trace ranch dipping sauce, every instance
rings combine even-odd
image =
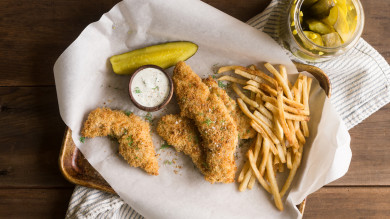
[[[147,67],[142,69],[136,74],[132,80],[131,85],[131,93],[135,101],[140,105],[147,107],[154,107],[158,106],[163,103],[167,98],[170,92],[170,83],[168,78],[166,74],[162,71],[156,68],[151,67]]]

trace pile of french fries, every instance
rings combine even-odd
[[[221,73],[233,70],[235,74],[244,77],[245,79],[238,78],[226,75],[218,78],[218,80],[231,81],[233,89],[238,96],[237,102],[243,113],[251,119],[251,125],[258,133],[254,141],[247,154],[248,158],[241,171],[238,178],[240,192],[252,188],[256,180],[263,186],[265,190],[273,195],[276,207],[280,210],[283,210],[282,198],[286,193],[292,182],[297,170],[300,165],[305,142],[305,138],[309,136],[308,122],[310,118],[309,103],[309,97],[312,79],[304,75],[300,74],[293,86],[288,79],[285,66],[279,64],[279,71],[272,65],[267,63],[263,66],[274,76],[272,77],[259,70],[253,65],[247,68],[240,66],[226,66],[219,68],[218,73]],[[289,171],[289,175],[280,191],[276,179],[276,172],[284,172],[286,166]],[[243,91],[239,88],[238,84],[242,85],[243,89],[248,90],[250,95],[245,95]]]

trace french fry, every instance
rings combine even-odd
[[[282,127],[279,120],[278,119],[274,119],[274,127],[275,133],[278,138],[281,142],[283,145],[284,143],[284,139],[283,141],[284,135],[283,129]]]
[[[253,80],[248,80],[246,83],[247,85],[251,85],[257,88],[261,87],[259,86],[261,85],[257,82]]]
[[[259,165],[261,161],[260,157],[261,155],[261,151],[260,153],[262,142],[262,138],[260,134],[257,134],[256,139],[257,137],[256,143],[257,141],[259,145],[259,151],[257,151],[257,155],[258,155],[256,158],[256,166],[258,166]],[[256,180],[256,177],[253,173],[250,179],[247,187],[249,188],[247,189],[252,189]],[[256,150],[255,152],[255,157],[256,155]]]
[[[270,128],[273,128],[273,121],[272,121],[262,114],[260,112],[256,111],[253,113],[255,117],[256,117],[260,120]]]
[[[289,105],[298,109],[305,109],[305,106],[301,103],[295,101],[287,98],[283,96],[283,102]],[[259,87],[262,90],[266,92],[272,96],[277,97],[277,91],[274,89],[265,84],[260,84]]]
[[[282,94],[283,96],[282,89],[280,88],[278,88],[278,93],[277,98],[278,102],[277,111],[273,113],[278,114],[278,118],[280,122],[287,139],[290,144],[293,145],[296,143],[294,142],[291,134],[286,121],[284,109],[283,105]]]
[[[285,119],[301,121],[309,121],[310,119],[310,117],[303,115],[295,115],[290,113],[284,112],[285,118]],[[271,104],[272,103],[266,102],[264,106],[269,110],[275,114],[276,113],[278,113],[278,108]]]
[[[256,66],[252,64],[252,66],[251,64],[248,68],[252,70],[257,70],[257,67]]]
[[[246,85],[246,80],[237,78],[230,76],[224,75],[226,76],[222,76],[217,79],[219,81],[229,81],[234,83],[243,84],[241,85]]]
[[[264,188],[267,192],[271,193],[271,190],[269,186],[262,176],[259,171],[256,167],[256,164],[254,160],[254,156],[252,151],[250,149],[248,152],[248,155],[250,166],[255,175],[259,182]]]
[[[259,166],[259,170],[262,176],[264,175],[266,164],[269,154],[271,142],[268,139],[264,138],[263,143],[262,151],[263,157]]]
[[[218,74],[234,70],[236,66],[222,66],[224,67],[220,67],[217,72],[217,74]]]
[[[309,102],[308,104],[309,94],[310,92],[312,79],[310,78],[305,77],[306,80],[303,81],[303,88],[302,93],[303,99],[303,103],[305,107],[305,109],[309,111]],[[307,122],[302,122],[302,126],[303,134],[306,138],[307,137],[309,136],[309,131]]]
[[[293,97],[289,88],[288,84],[283,78],[280,74],[270,63],[266,63],[265,66],[267,69],[269,71],[274,75],[276,79],[279,84],[283,89],[283,91],[288,99],[292,100],[293,98]]]
[[[283,210],[283,204],[281,199],[281,195],[280,195],[278,186],[275,178],[272,161],[272,153],[268,158],[267,164],[266,167],[267,171],[267,176],[270,183],[270,188],[272,193],[274,197],[274,201],[277,208],[281,211]]]
[[[237,69],[235,69],[234,72],[236,74],[244,77],[257,82],[260,83],[265,83],[266,81],[262,78],[258,76],[251,74],[248,73],[244,71]]]
[[[292,165],[292,167],[289,173],[288,178],[287,178],[285,183],[280,193],[280,196],[283,197],[287,191],[291,184],[298,168],[300,165],[302,157],[303,145],[300,145],[297,153],[296,153],[294,157],[294,161]]]
[[[238,182],[242,182],[246,173],[250,167],[249,161],[246,161],[241,171],[237,180]]]
[[[259,107],[257,108],[261,114],[268,118],[268,119],[273,120],[274,120],[273,115],[272,113],[267,110],[269,109],[266,109],[264,105],[259,105]]]
[[[242,92],[237,86],[236,83],[233,83],[232,87],[233,89],[236,93],[243,101],[251,106],[255,107],[256,109],[259,106],[257,102],[252,100],[249,98],[244,94]]]
[[[292,88],[292,85],[290,81],[288,80],[286,68],[284,65],[279,65],[279,71],[284,80],[285,81],[286,81],[290,89]]]
[[[299,109],[286,105],[284,105],[284,110],[287,112],[293,113],[299,115],[308,115],[310,114],[309,110],[305,110]],[[275,107],[277,104],[277,100],[273,97],[268,96],[266,95],[262,95],[262,100],[266,102],[268,102],[274,105]]]
[[[252,170],[249,168],[245,175],[245,176],[239,187],[239,190],[240,192],[245,191],[252,176]],[[259,155],[261,144],[262,139],[260,134],[258,134],[254,143],[254,160],[257,161]]]
[[[254,92],[252,93],[260,94],[260,96],[266,95],[263,93],[265,92],[263,92],[256,87],[252,85],[249,85],[242,87],[247,90]]]
[[[264,138],[268,138],[271,141],[276,144],[280,143],[276,136],[264,125],[260,125],[254,120],[252,120],[250,124],[252,128],[262,135]],[[276,147],[272,143],[271,150],[274,154],[276,154],[278,153]]]
[[[281,144],[277,144],[276,146],[278,150],[278,157],[281,162],[282,163],[286,163],[286,160],[284,152]]]
[[[291,161],[292,155],[291,156],[292,151],[291,153],[291,148],[289,148],[287,149],[286,162],[287,168],[290,169],[292,168],[292,159]]]

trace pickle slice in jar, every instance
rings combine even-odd
[[[354,5],[351,0],[348,0],[347,3],[347,9],[348,7],[347,16],[347,22],[349,25],[349,30],[352,34],[355,31],[357,23],[357,13]]]
[[[294,20],[294,14],[296,6],[294,3],[291,7],[290,12],[290,21],[293,22]],[[299,13],[299,19],[302,24],[303,18],[303,13],[301,10]],[[292,25],[293,26],[296,24]]]
[[[310,30],[317,33],[322,34],[320,35],[327,34],[333,32],[335,32],[335,30],[330,26],[321,21],[312,19],[307,19],[306,22]]]
[[[320,46],[323,46],[324,45],[323,42],[321,35],[317,33],[315,33],[311,31],[303,31],[304,33],[311,41]]]
[[[347,5],[346,0],[335,0],[335,2],[336,6],[340,6],[338,7],[345,13],[343,14],[347,14]]]
[[[344,42],[347,42],[351,37],[351,33],[347,19],[347,17],[343,10],[338,6],[335,7],[338,7],[338,14],[337,19],[334,25],[334,28],[340,36]]]
[[[317,2],[319,1],[317,0],[304,0],[303,4],[302,2],[302,7],[305,8],[307,8],[311,6]]]
[[[322,19],[328,16],[330,12],[331,8],[335,6],[335,4],[333,0],[320,0],[317,2],[307,10],[313,18]]]
[[[322,21],[327,24],[331,26],[332,26],[336,23],[338,15],[338,7],[333,7],[330,11],[329,15],[325,18]]]
[[[338,33],[337,32],[333,32],[328,34],[322,35],[322,39],[323,43],[326,47],[336,47],[341,45],[342,43],[342,41]]]

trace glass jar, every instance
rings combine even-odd
[[[285,13],[280,26],[280,38],[284,47],[297,57],[300,59],[310,62],[320,62],[325,61],[342,54],[355,45],[361,36],[364,25],[364,15],[362,6],[359,0],[328,0],[328,2],[332,2],[338,10],[335,24],[334,19],[331,21],[333,25],[327,21],[330,20],[330,14],[324,19],[318,20],[324,23],[328,24],[329,27],[340,30],[340,26],[343,27],[342,23],[344,20],[344,25],[347,20],[352,21],[348,30],[353,29],[346,34],[344,30],[344,34],[333,34],[338,36],[339,43],[330,43],[328,39],[329,34],[321,35],[311,32],[312,28],[308,31],[304,31],[309,27],[314,27],[308,25],[308,20],[305,20],[305,16],[310,16],[303,13],[301,9],[304,1],[314,1],[312,0],[292,0],[289,5],[288,10],[289,13]],[[345,10],[341,11],[341,8],[336,4],[342,4],[339,2],[347,3],[345,6]],[[318,38],[328,40],[315,43],[313,38]],[[320,45],[322,42],[328,42],[327,45]],[[323,0],[315,1],[315,2],[319,2]],[[305,10],[313,9],[309,7],[310,8]]]

